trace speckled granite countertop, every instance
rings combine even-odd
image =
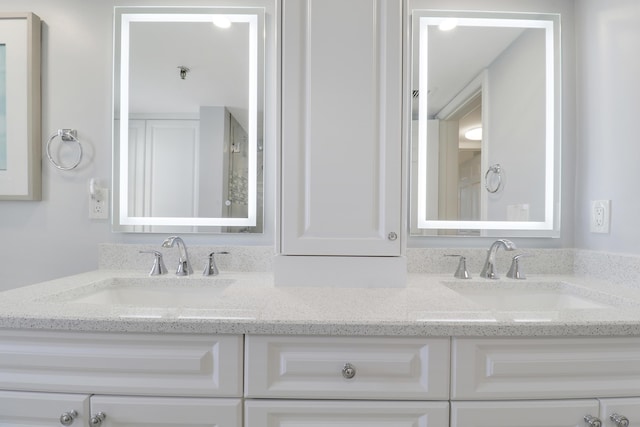
[[[383,336],[587,336],[640,335],[640,289],[613,285],[575,276],[533,276],[524,281],[475,279],[464,281],[448,276],[410,273],[407,288],[347,288],[275,287],[271,273],[224,273],[212,279],[196,275],[180,279],[173,276],[147,277],[144,273],[118,270],[98,270],[81,274],[0,293],[0,328],[119,332],[261,334],[368,335]],[[509,290],[526,288],[555,289],[568,287],[568,294],[588,298],[603,304],[594,308],[588,304],[582,308],[556,309],[548,302],[539,307],[510,310],[488,306],[463,296],[453,289],[475,287],[481,292],[497,286]],[[112,291],[132,286],[142,294],[130,296],[144,301],[144,293],[150,291],[160,298],[158,303],[137,303],[128,305],[118,302],[118,292]]]

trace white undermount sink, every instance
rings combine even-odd
[[[443,284],[463,297],[472,301],[477,304],[490,309],[502,311],[554,311],[588,309],[594,310],[601,309],[608,309],[618,305],[615,297],[593,293],[563,282],[513,282],[476,281],[472,282],[444,282]]]
[[[210,307],[215,305],[217,300],[223,293],[226,287],[233,283],[234,279],[226,279],[170,278],[151,277],[147,278],[112,278],[95,282],[70,292],[57,295],[60,301],[74,303],[119,306],[124,305],[128,306],[155,307],[165,308],[172,307]]]

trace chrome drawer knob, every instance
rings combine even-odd
[[[610,415],[610,419],[615,423],[616,423],[616,427],[628,427],[630,424],[629,419],[624,416],[620,415],[616,413],[614,413]]]
[[[73,410],[66,412],[61,415],[59,420],[61,425],[66,426],[68,426],[73,424],[74,420],[77,416],[78,415],[77,411]]]
[[[398,237],[397,233],[393,232],[389,232],[391,233],[388,233],[388,240],[393,241],[395,241]]]
[[[600,419],[596,417],[594,417],[590,415],[586,415],[584,418],[584,421],[591,427],[602,427],[602,423]]]
[[[89,422],[90,427],[91,426],[100,426],[106,417],[106,416],[107,415],[102,412],[98,412],[97,414],[92,417],[91,418]]]
[[[343,368],[342,371],[343,378],[350,379],[354,378],[356,374],[356,370],[354,366],[349,363],[346,363]]]

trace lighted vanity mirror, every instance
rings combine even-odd
[[[264,85],[264,10],[257,8],[187,8],[115,7],[114,35],[114,172],[113,223],[115,231],[136,232],[262,232]]]
[[[462,236],[526,236],[559,237],[560,142],[561,129],[560,114],[560,15],[554,14],[442,11],[425,11],[414,12],[412,23],[412,133],[412,208],[411,229],[413,235]]]

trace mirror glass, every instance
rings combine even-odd
[[[114,43],[114,230],[130,232],[262,232],[264,45],[264,11],[256,8],[176,8],[116,7],[115,12]]]
[[[560,62],[559,15],[542,14],[448,11],[418,11],[413,15],[412,44],[412,235],[470,236],[559,236],[560,134]]]

